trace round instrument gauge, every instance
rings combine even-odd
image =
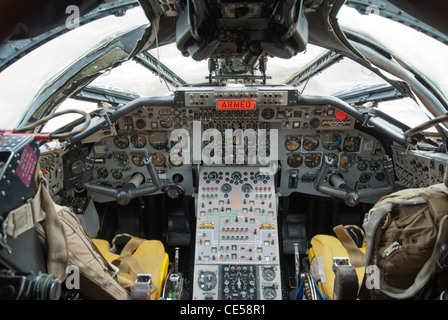
[[[340,159],[340,166],[345,169],[347,169],[351,167],[355,162],[355,161],[351,156],[347,155],[343,155]]]
[[[165,165],[166,161],[166,157],[161,153],[156,153],[154,154],[153,155],[153,161],[154,165],[160,167]]]
[[[136,122],[136,127],[139,129],[144,129],[146,125],[146,121],[143,119],[137,119]]]
[[[262,276],[264,280],[268,281],[272,281],[274,280],[276,275],[275,276],[275,271],[271,268],[264,268],[262,272]]]
[[[239,181],[242,177],[242,176],[241,172],[237,171],[234,171],[231,175],[231,179],[235,181]]]
[[[122,177],[122,172],[117,170],[113,170],[112,173],[112,177],[117,180],[120,180]]]
[[[369,165],[369,163],[368,162],[364,160],[360,160],[357,165],[357,169],[360,171],[364,171],[368,169]]]
[[[108,177],[108,170],[105,168],[99,168],[97,171],[98,178],[100,179],[104,179]]]
[[[114,152],[113,155],[113,160],[116,165],[122,167],[126,167],[129,165],[130,161],[129,157],[128,156],[125,152]]]
[[[207,180],[214,181],[218,178],[218,173],[215,171],[213,171],[209,173],[207,177],[209,179]]]
[[[358,152],[360,149],[361,142],[361,138],[359,137],[347,137],[344,139],[344,143],[343,150],[347,152]]]
[[[321,158],[320,154],[316,153],[314,154],[310,154],[305,157],[305,165],[308,167],[312,168],[316,167],[320,164],[321,160]]]
[[[273,118],[275,114],[275,111],[273,109],[269,108],[266,108],[262,110],[261,115],[265,120],[269,120]]]
[[[366,173],[362,174],[359,178],[359,182],[362,183],[367,183],[370,181],[371,175],[369,173]]]
[[[129,140],[127,136],[123,135],[118,135],[114,137],[114,142],[115,146],[121,149],[124,149],[128,147],[129,145]]]
[[[241,189],[243,193],[250,193],[253,189],[252,185],[247,183],[245,185],[244,183],[241,187]]]
[[[276,298],[277,294],[275,289],[271,287],[265,287],[263,290],[263,295],[264,299],[269,300],[274,300]]]
[[[255,179],[259,181],[265,180],[266,179],[266,175],[262,174],[261,172],[257,172],[256,174],[255,172]]]
[[[371,171],[375,171],[379,170],[381,166],[380,162],[376,161],[372,161],[369,166],[369,168]]]
[[[169,159],[170,164],[176,167],[182,166],[183,164],[183,158],[181,154],[173,153],[174,154],[170,154]]]
[[[75,174],[79,174],[83,172],[84,170],[84,162],[81,160],[75,160],[70,166],[70,171]]]
[[[303,158],[301,155],[297,154],[290,154],[287,159],[287,163],[289,167],[296,168],[303,164]]]
[[[148,140],[150,145],[155,149],[157,150],[161,150],[167,147],[168,143],[168,138],[161,132],[155,132],[150,135]]]
[[[300,148],[301,144],[301,142],[300,138],[296,136],[291,136],[293,137],[287,137],[286,141],[285,142],[285,148],[289,151],[294,151]]]
[[[144,135],[140,133],[136,133],[132,135],[130,139],[133,146],[137,148],[143,148],[146,144],[146,139]]]
[[[135,153],[133,154],[132,155],[132,161],[134,165],[139,166],[144,166],[143,160],[146,155],[141,153]]]
[[[317,137],[315,136],[305,136],[303,140],[303,148],[308,151],[313,151],[317,149],[319,145],[319,141]]]
[[[327,132],[323,134],[322,141],[322,145],[325,149],[329,150],[333,150],[337,148],[338,148],[342,141],[342,138],[340,134],[335,132]]]
[[[232,191],[232,186],[230,184],[226,183],[224,183],[221,187],[221,191],[224,193],[228,193]]]
[[[170,119],[161,119],[160,122],[160,127],[166,129],[171,128],[173,125],[173,121]]]

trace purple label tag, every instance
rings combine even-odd
[[[37,161],[37,157],[34,152],[31,146],[28,145],[24,147],[22,155],[21,154],[20,164],[16,171],[16,172],[18,176],[24,184],[28,187],[33,178],[34,173],[36,166]]]

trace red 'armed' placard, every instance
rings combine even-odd
[[[220,100],[216,100],[216,109],[219,110],[255,110],[255,101],[257,100],[251,99],[224,99]]]

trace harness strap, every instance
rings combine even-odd
[[[365,255],[358,247],[350,236],[347,231],[342,225],[335,226],[333,229],[338,238],[341,242],[348,253],[351,265],[356,268],[365,266]]]

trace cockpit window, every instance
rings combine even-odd
[[[148,24],[148,20],[140,8],[135,8],[127,12],[125,16],[121,17],[109,16],[76,28],[45,44],[29,53],[0,73],[0,87],[7,88],[0,97],[0,104],[2,108],[2,116],[0,123],[0,128],[11,128],[15,126],[24,112],[30,105],[42,89],[52,82],[62,72],[68,68],[77,60],[81,58],[91,49],[97,47],[100,43],[110,41],[125,31],[134,29],[142,25]]]
[[[366,40],[374,43],[393,55],[394,59],[400,64],[411,70],[413,70],[427,81],[443,96],[445,100],[448,100],[448,80],[446,76],[446,58],[448,55],[448,46],[445,44],[421,32],[397,22],[395,22],[376,14],[374,9],[369,15],[361,14],[355,9],[343,6],[338,14],[338,21],[341,27],[347,34],[354,33],[362,37]]]

